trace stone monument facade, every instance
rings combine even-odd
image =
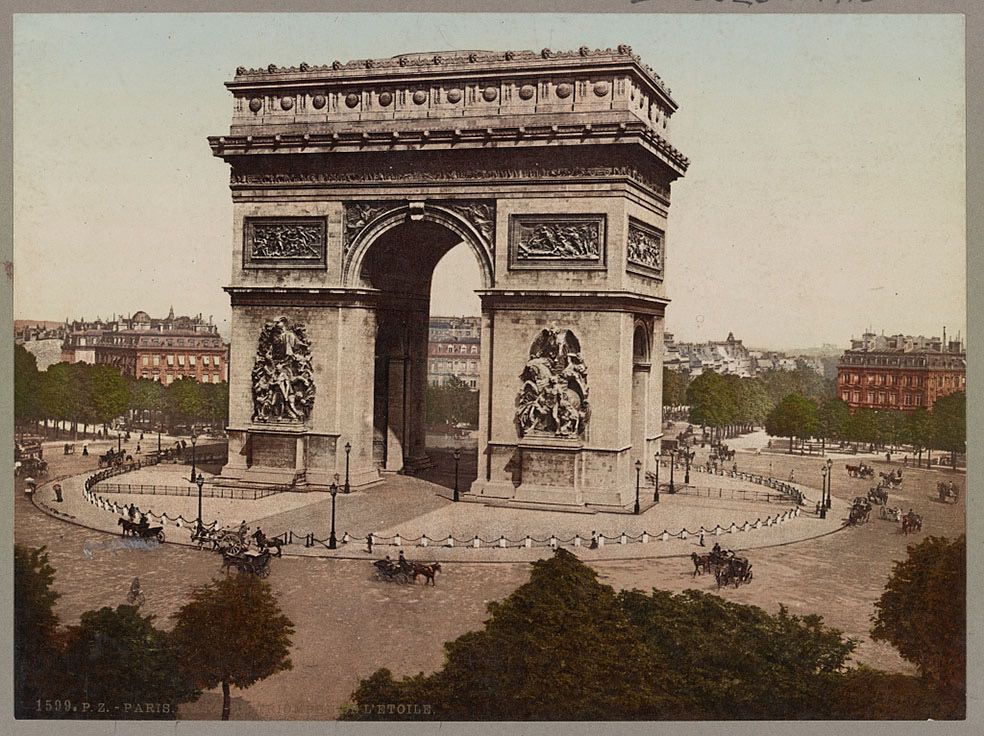
[[[233,207],[232,339],[230,373],[230,459],[218,482],[239,485],[283,483],[322,490],[350,463],[350,483],[357,487],[372,484],[386,472],[411,472],[427,464],[424,427],[429,293],[433,268],[446,252],[463,241],[480,264],[483,325],[478,477],[468,493],[473,497],[525,504],[624,506],[634,501],[637,460],[651,470],[661,435],[661,358],[667,223],[671,183],[685,173],[689,161],[670,144],[670,119],[677,108],[665,83],[626,46],[606,50],[432,53],[294,67],[240,68],[227,86],[234,100],[230,133],[208,139],[214,154],[230,164]]]

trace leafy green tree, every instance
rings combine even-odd
[[[170,418],[189,423],[194,423],[203,419],[206,413],[206,406],[202,386],[195,378],[185,377],[180,377],[166,388],[166,404]]]
[[[624,591],[618,596],[633,625],[643,632],[652,658],[673,667],[683,677],[677,693],[696,705],[686,718],[713,719],[760,719],[823,718],[832,701],[830,686],[858,642],[842,638],[842,632],[824,626],[819,615],[794,616],[781,606],[776,616],[757,607],[730,602],[717,596],[689,589],[678,595],[656,590],[648,595],[638,591]]]
[[[934,421],[928,409],[922,407],[907,413],[907,426],[905,434],[906,440],[915,447],[917,454],[917,467],[921,465],[921,461],[923,450],[934,446]]]
[[[198,698],[200,692],[183,672],[165,633],[154,628],[152,616],[141,616],[136,606],[122,605],[114,610],[107,607],[82,614],[79,625],[70,627],[64,659],[66,676],[61,689],[62,697],[67,697],[74,702],[105,703],[113,718],[173,720],[177,715],[177,704]],[[77,711],[71,715],[83,718],[107,718],[106,714],[91,709]],[[151,709],[145,706],[149,703],[155,704]]]
[[[293,623],[280,611],[269,584],[252,575],[238,574],[215,581],[194,591],[191,601],[174,614],[175,625],[171,637],[185,670],[200,688],[213,688],[221,683],[223,695],[222,720],[229,720],[231,702],[230,685],[244,690],[260,680],[293,667],[289,655],[294,629]]]
[[[717,429],[719,434],[721,428],[735,421],[737,413],[737,404],[729,383],[720,375],[711,370],[693,379],[687,389],[687,402],[690,408],[690,421]]]
[[[40,374],[41,378],[39,393],[42,417],[46,420],[65,421],[73,421],[79,416],[81,409],[81,388],[78,383],[77,373],[72,364],[61,362],[49,366],[47,370]]]
[[[62,697],[52,683],[53,665],[58,656],[57,628],[58,620],[53,607],[59,595],[53,589],[55,570],[50,564],[44,547],[34,549],[14,544],[14,599],[13,604],[14,696],[15,717],[20,718],[47,717],[46,713],[38,713],[34,702],[40,698]]]
[[[228,422],[229,392],[229,384],[224,381],[217,384],[210,383],[202,384],[204,409],[208,423],[214,426],[225,426]]]
[[[907,560],[896,562],[881,598],[876,603],[871,634],[874,640],[890,642],[904,658],[917,666],[922,677],[939,700],[942,710],[948,718],[964,717],[966,683],[966,539],[962,534],[956,541],[933,536],[916,545],[909,545]]]
[[[145,412],[150,414],[153,423],[159,425],[162,419],[162,415],[166,407],[166,390],[164,384],[150,379],[142,378],[133,381],[130,387],[130,409],[139,415],[143,415]]]
[[[686,404],[686,392],[688,384],[688,380],[686,375],[679,371],[674,371],[664,367],[663,372],[662,405],[665,407],[677,407]]]
[[[823,717],[830,720],[902,720],[923,721],[943,718],[936,696],[927,689],[924,682],[918,677],[896,673],[888,673],[867,666],[861,665],[844,673],[835,683],[827,712]]]
[[[956,468],[956,455],[966,453],[966,394],[962,392],[956,392],[936,400],[931,412],[933,432],[936,449],[951,453],[951,465]]]
[[[478,392],[471,389],[467,383],[455,376],[450,376],[444,385],[438,386],[429,385],[426,394],[426,411],[427,423],[432,426],[448,424],[465,423],[473,425],[478,424],[479,400]]]
[[[859,408],[852,416],[847,426],[847,439],[853,442],[868,443],[872,443],[876,442],[878,427],[878,419],[874,410],[866,408]]]
[[[115,367],[107,365],[86,366],[85,376],[87,388],[86,394],[89,404],[85,415],[95,423],[102,423],[105,430],[107,424],[118,417],[122,416],[128,409],[131,403],[130,388],[128,381]]]
[[[773,436],[789,437],[789,453],[793,451],[793,438],[806,439],[817,434],[818,428],[818,407],[814,401],[798,394],[790,394],[783,398],[776,407],[766,418],[765,425],[767,433]]]
[[[794,371],[769,370],[761,372],[759,377],[773,401],[776,405],[788,394],[795,393],[819,402],[836,396],[836,382],[819,375],[812,368],[801,366]]]
[[[14,350],[14,414],[16,423],[35,421],[41,417],[39,392],[41,379],[38,370],[35,356],[28,351],[21,345],[15,345]]]
[[[618,593],[598,581],[595,573],[570,553],[559,549],[551,558],[533,563],[530,581],[500,603],[489,605],[490,617],[482,630],[471,632],[445,645],[446,659],[443,669],[429,676],[419,674],[397,680],[385,668],[362,680],[342,714],[342,719],[517,720],[633,720],[735,718],[823,718],[843,666],[857,643],[824,626],[819,616],[791,616],[783,607],[775,617],[753,606],[732,603],[712,595],[690,590],[678,595],[659,591]],[[431,703],[431,711],[383,715],[373,707],[378,703]]]
[[[818,411],[817,431],[824,443],[828,440],[840,440],[846,437],[847,428],[851,418],[850,408],[847,403],[837,397],[825,399],[820,405]]]

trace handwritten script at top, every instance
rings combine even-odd
[[[857,3],[866,3],[875,1],[873,0],[771,0],[774,2],[782,2],[788,5],[795,2],[801,3],[808,2],[813,2],[821,4],[834,5]],[[770,0],[693,0],[696,2],[715,2],[719,4],[728,3],[739,4],[749,6],[764,4],[770,2]],[[648,0],[630,0],[631,5],[650,1]]]

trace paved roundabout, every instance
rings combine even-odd
[[[284,542],[284,555],[367,559],[406,550],[406,554],[435,561],[478,562],[517,562],[537,559],[551,548],[565,547],[590,560],[688,556],[704,536],[704,545],[738,549],[752,549],[796,542],[834,532],[845,524],[846,505],[837,499],[825,520],[813,513],[818,492],[756,475],[740,477],[691,472],[689,484],[677,483],[671,495],[664,485],[656,504],[653,485],[641,487],[642,511],[639,515],[578,508],[577,512],[518,508],[472,501],[452,502],[447,488],[408,476],[389,476],[384,483],[335,498],[337,549],[328,549],[332,499],[326,493],[280,493],[252,499],[205,496],[203,500],[203,524],[222,528],[246,524]],[[189,544],[197,516],[197,491],[186,468],[176,465],[148,466],[88,484],[92,472],[59,479],[63,502],[55,501],[52,481],[39,487],[33,501],[43,510],[92,529],[117,533],[131,503],[148,515],[151,525],[161,525],[168,543]],[[372,534],[374,551],[368,552],[367,537]]]

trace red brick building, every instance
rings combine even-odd
[[[139,311],[128,318],[96,323],[73,323],[70,327],[63,346],[63,359],[71,362],[80,361],[114,365],[127,375],[156,380],[168,385],[180,377],[191,377],[202,383],[217,383],[228,380],[228,347],[222,340],[215,325],[198,317],[175,316],[172,309],[167,318],[153,319],[145,312]]]
[[[866,333],[859,339],[852,339],[852,347],[844,353],[838,364],[838,394],[852,409],[863,408],[911,411],[920,408],[931,408],[936,400],[951,393],[966,390],[966,354],[960,340],[945,342],[937,337],[930,338],[900,335],[888,336]]]

